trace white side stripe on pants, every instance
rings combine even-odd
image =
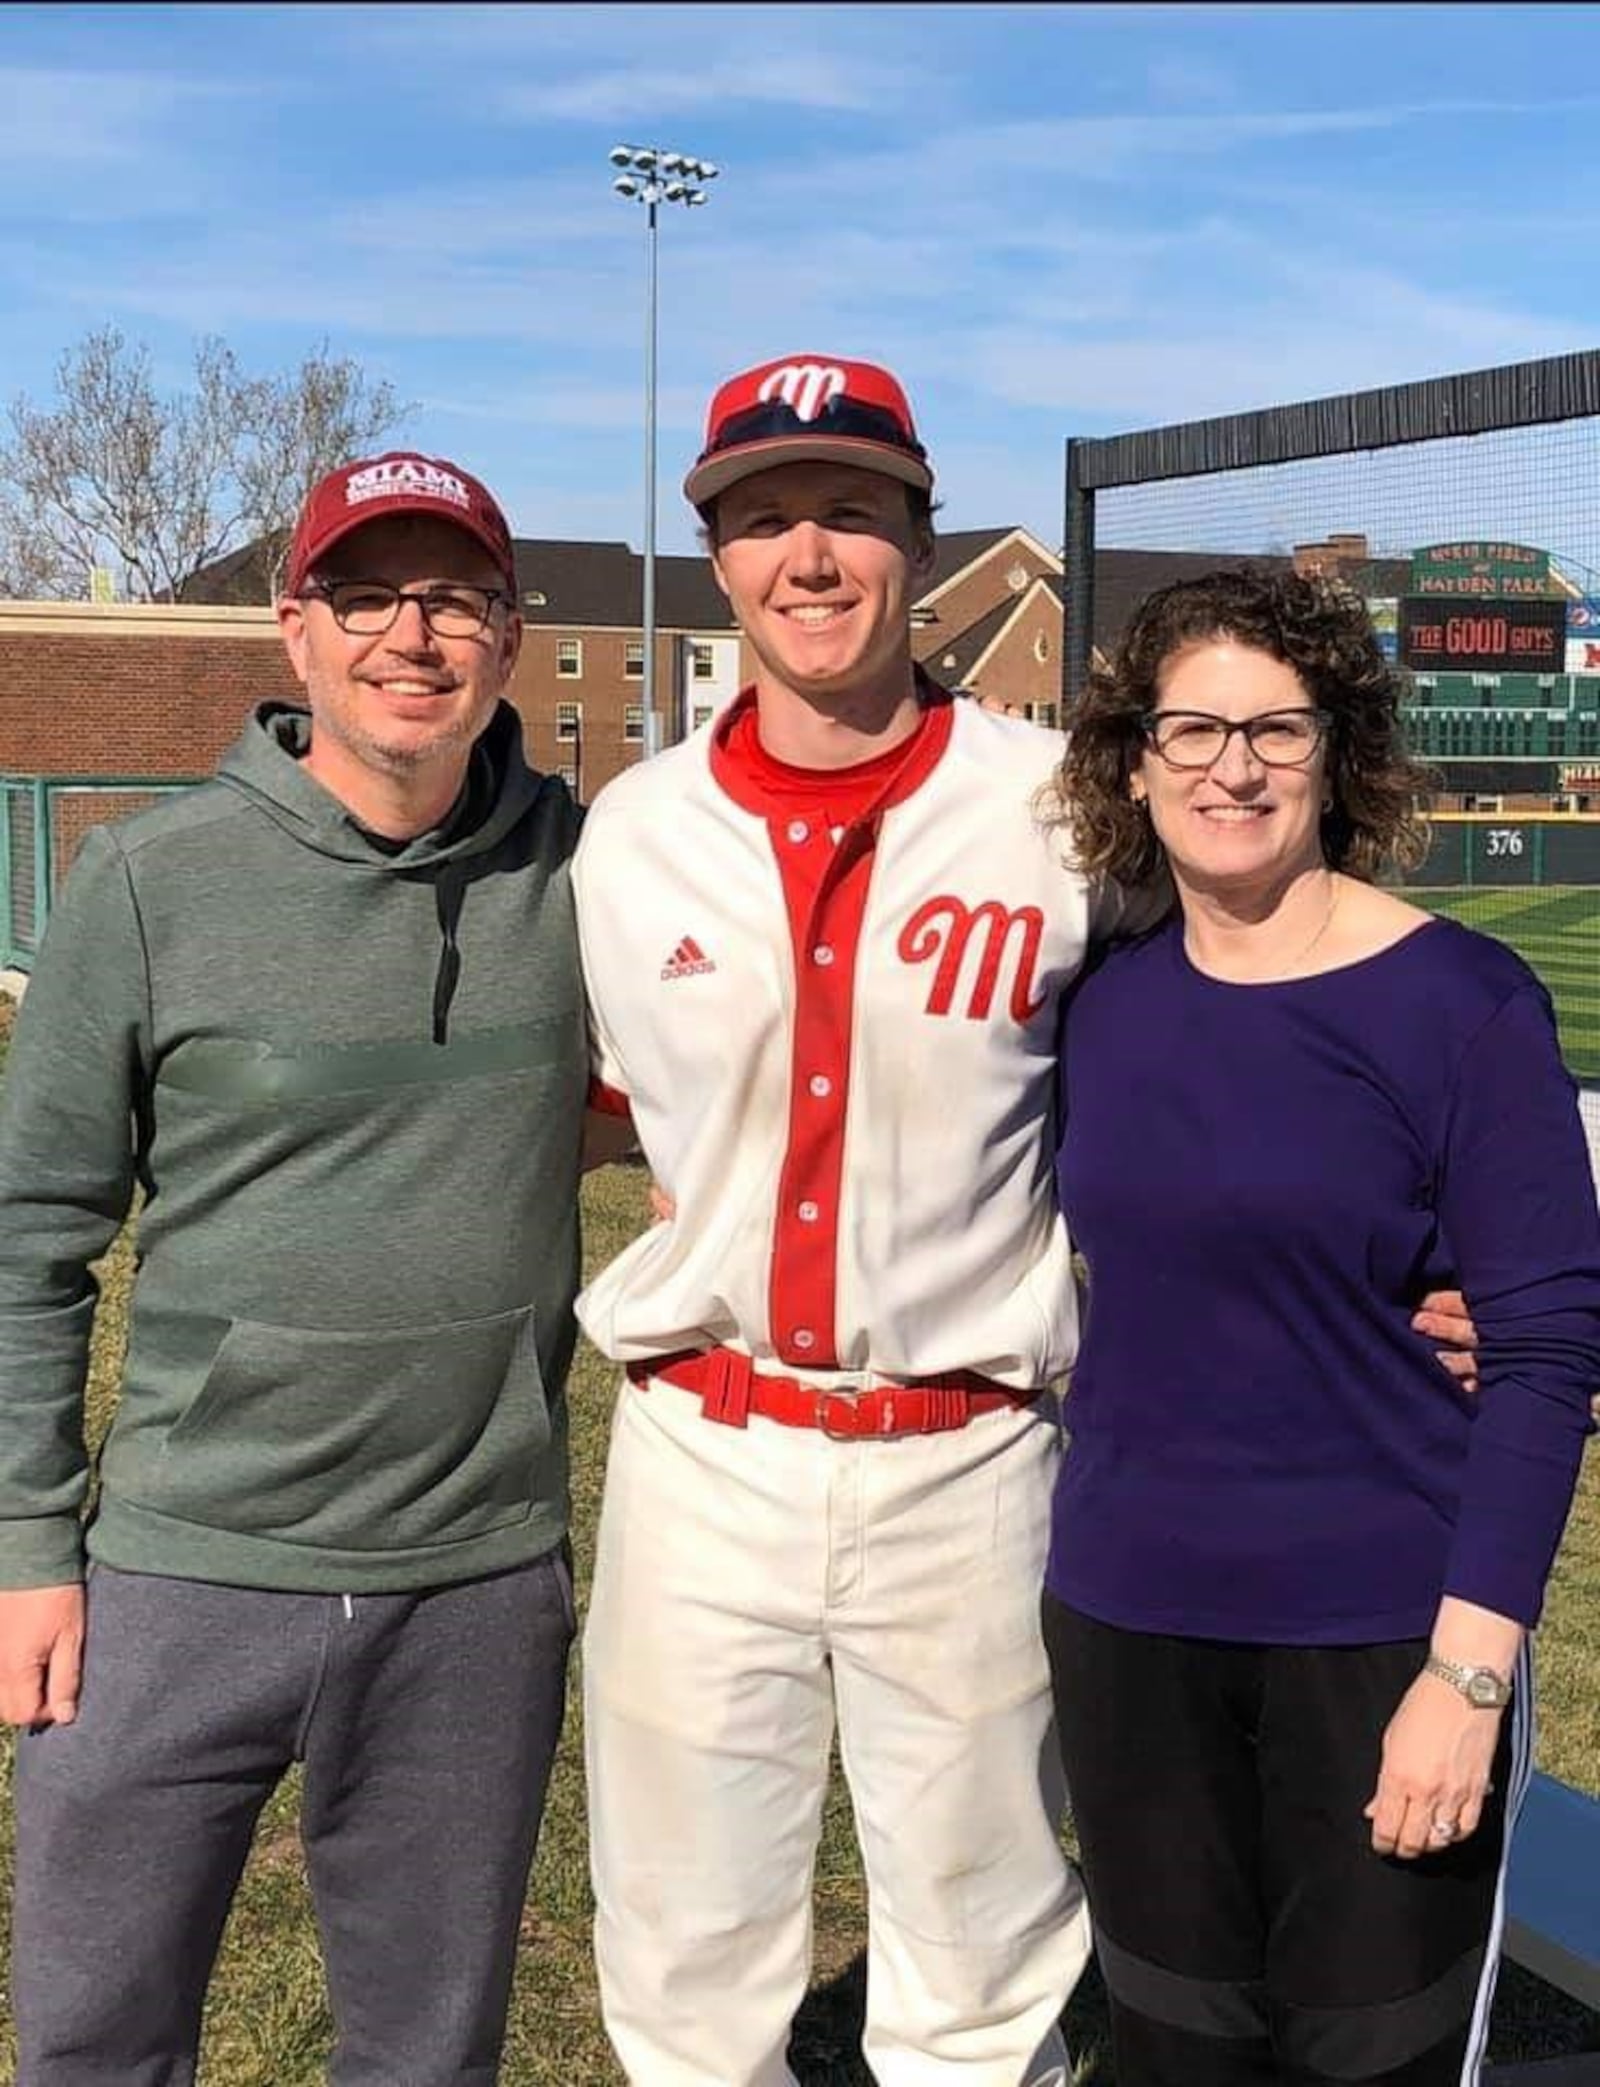
[[[1517,1819],[1532,1776],[1536,1736],[1536,1710],[1531,1639],[1525,1639],[1515,1664],[1511,1719],[1511,1758],[1504,1810],[1503,1837],[1493,1916],[1460,2078],[1460,2087],[1476,2087],[1487,2052],[1491,2014],[1505,1921],[1505,1902],[1508,1862]]]

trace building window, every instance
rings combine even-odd
[[[643,706],[629,704],[624,709],[624,742],[642,743],[644,736],[644,719]]]
[[[578,771],[575,765],[567,764],[559,767],[557,771],[559,778],[568,788],[576,796],[578,785]]]
[[[575,743],[580,735],[581,705],[575,702],[563,701],[556,704],[556,740],[561,743]]]
[[[1011,566],[1006,575],[1006,582],[1011,591],[1020,593],[1028,586],[1031,576],[1028,568],[1021,563]]]
[[[644,671],[644,646],[642,641],[630,641],[625,644],[624,673],[626,678],[641,679]]]
[[[691,641],[692,678],[701,681],[715,678],[716,665],[714,649],[711,643],[703,641]]]
[[[693,706],[693,729],[698,730],[710,722],[715,714],[715,707],[711,705],[698,705]]]
[[[579,639],[559,639],[557,643],[556,661],[558,678],[581,678],[583,671],[583,641]]]
[[[1033,655],[1037,663],[1044,664],[1050,659],[1050,640],[1047,632],[1041,630],[1036,633],[1033,645]]]
[[[1029,702],[1024,707],[1024,713],[1028,721],[1056,730],[1058,723],[1058,705],[1054,702]]]

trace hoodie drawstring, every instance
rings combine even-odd
[[[432,1016],[432,1041],[443,1046],[448,1041],[448,1016],[459,981],[461,963],[457,934],[467,880],[463,865],[453,861],[442,865],[435,887],[436,915],[441,937],[441,948],[434,982]]]

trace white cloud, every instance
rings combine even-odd
[[[625,124],[691,111],[755,104],[824,111],[869,111],[902,101],[908,85],[903,72],[837,61],[820,52],[782,48],[691,65],[649,64],[604,69],[545,84],[511,87],[500,98],[501,113],[518,118],[545,118]]]
[[[0,105],[6,112],[0,128],[0,166],[28,171],[66,166],[108,170],[138,158],[157,140],[185,104],[239,90],[167,74],[0,66]]]
[[[1190,54],[1163,52],[1150,63],[1146,72],[1146,90],[1154,100],[1173,103],[1225,102],[1236,97],[1235,79],[1216,62]]]
[[[434,392],[423,400],[425,410],[446,413],[465,420],[486,420],[497,424],[613,434],[642,431],[644,407],[642,373],[630,383],[588,384],[553,379],[543,384],[514,383],[474,397]],[[666,434],[699,434],[706,401],[696,392],[680,385],[657,390],[657,429]]]
[[[1567,352],[1587,344],[1589,329],[1585,322],[1562,324],[1480,309],[1472,325],[1462,331],[1449,324],[1447,300],[1424,319],[1425,304],[1398,292],[1385,303],[1369,292],[1365,311],[1345,314],[1336,330],[1327,311],[1290,315],[1243,310],[1226,326],[1212,314],[1162,331],[1107,334],[1072,340],[1010,329],[992,332],[970,345],[976,388],[1004,405],[1057,412],[1074,431],[1095,432],[1085,422],[1107,422],[1119,428],[1171,423],[1414,380],[1461,369]]]

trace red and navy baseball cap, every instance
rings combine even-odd
[[[891,372],[875,364],[817,355],[794,355],[758,366],[729,379],[715,393],[708,414],[704,449],[685,480],[684,491],[691,503],[702,508],[736,481],[776,465],[814,460],[848,464],[885,474],[920,489],[931,490],[934,474],[916,434],[907,395]]]
[[[427,516],[457,525],[489,552],[513,594],[517,584],[510,531],[497,501],[480,481],[450,461],[400,450],[343,465],[322,478],[308,495],[292,540],[284,581],[286,594],[298,594],[310,572],[341,539],[370,520],[396,515]]]

